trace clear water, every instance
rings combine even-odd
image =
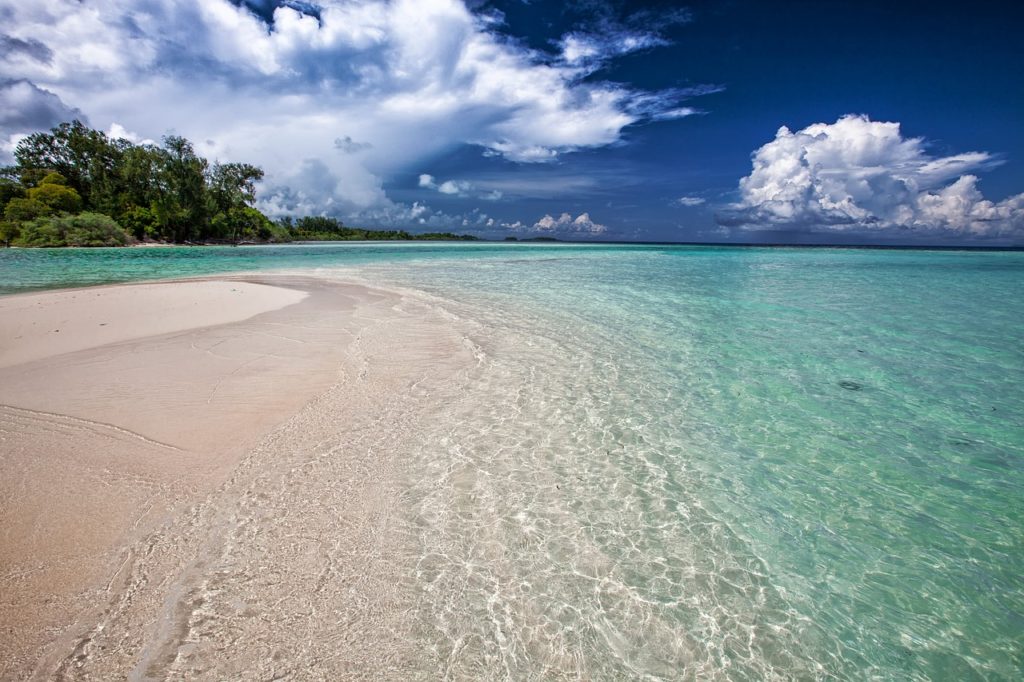
[[[1024,669],[1024,253],[686,247],[469,244],[360,244],[208,249],[0,251],[0,291],[244,270],[300,268],[420,291],[468,330],[482,357],[470,391],[451,398],[409,462],[408,503],[419,524],[420,557],[416,579],[426,596],[424,636],[457,676],[546,677],[569,669],[585,677],[977,679],[1020,679]]]

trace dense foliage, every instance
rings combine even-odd
[[[211,164],[196,153],[190,141],[178,136],[165,137],[162,145],[140,144],[109,137],[76,121],[25,137],[15,148],[16,165],[3,170],[0,191],[3,213],[0,241],[29,246],[91,245],[123,244],[133,240],[157,240],[171,242],[227,241],[288,239],[287,235],[253,207],[255,184],[264,176],[261,168],[241,163]]]
[[[274,223],[254,207],[256,185],[264,176],[261,168],[245,163],[211,163],[197,154],[188,139],[172,135],[164,138],[161,145],[136,143],[108,136],[76,121],[25,137],[15,148],[16,165],[0,169],[0,243],[25,246],[116,245],[137,241],[160,241],[178,243],[235,243],[251,241],[418,239],[474,239],[447,233],[413,235],[404,231],[380,231],[345,227],[335,218],[319,217],[288,218]]]
[[[45,247],[74,246],[124,246],[128,241],[130,236],[111,218],[103,214],[88,212],[83,212],[75,215],[65,214],[37,218],[21,225],[19,244],[24,246]]]
[[[363,228],[346,227],[338,220],[332,217],[312,216],[295,219],[288,217],[278,220],[278,225],[288,231],[294,241],[350,241],[369,240],[373,241],[386,240],[475,240],[476,237],[469,235],[459,235],[448,232],[441,232],[413,234],[403,230],[371,230]]]

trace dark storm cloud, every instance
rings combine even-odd
[[[38,87],[27,79],[0,81],[0,132],[3,136],[50,128],[60,123],[77,118],[84,121],[85,117],[81,111],[67,105],[55,94]]]
[[[334,147],[343,153],[351,154],[370,149],[374,146],[368,143],[354,141],[351,136],[345,136],[334,139]]]
[[[33,39],[22,39],[4,34],[0,34],[0,58],[4,58],[16,55],[23,55],[38,62],[49,64],[52,62],[53,54],[52,50],[40,41]]]

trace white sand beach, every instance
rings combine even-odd
[[[399,671],[413,663],[396,615],[409,608],[395,588],[399,567],[387,546],[397,535],[385,531],[396,509],[395,461],[432,405],[432,388],[447,385],[472,358],[462,339],[425,306],[394,294],[297,276],[265,275],[34,293],[0,299],[0,623],[0,677],[7,679],[74,677],[79,679],[260,678],[313,662],[328,679],[358,671]]]

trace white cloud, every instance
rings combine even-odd
[[[50,0],[40,3],[0,0],[8,40],[0,61],[0,79],[24,81],[54,114],[39,126],[78,113],[103,130],[117,124],[143,138],[157,138],[170,131],[193,140],[204,154],[221,160],[259,163],[268,173],[261,195],[268,204],[287,198],[315,211],[387,209],[393,205],[381,188],[387,180],[460,145],[478,145],[483,151],[520,163],[550,162],[563,154],[619,142],[624,127],[679,110],[678,93],[643,93],[615,83],[599,82],[555,55],[534,51],[495,32],[494,18],[473,14],[461,0],[324,0],[315,4],[286,0],[245,0],[252,8],[225,0]],[[308,179],[311,167],[324,174],[312,187],[294,183]],[[1,128],[0,140],[24,131]]]
[[[659,112],[654,115],[655,120],[669,120],[682,118],[702,113],[701,110],[691,107],[678,107],[675,108]]]
[[[533,225],[532,229],[537,232],[548,233],[587,235],[598,235],[607,232],[607,226],[595,222],[590,218],[589,213],[584,212],[574,219],[569,213],[562,213],[557,219],[549,214],[545,215]]]
[[[450,195],[464,195],[473,189],[473,184],[467,181],[455,180],[448,180],[439,185],[437,189],[440,193]]]
[[[672,26],[689,22],[692,18],[688,11],[681,9],[666,11],[642,10],[619,20],[610,6],[591,5],[590,9],[596,11],[600,18],[585,30],[575,30],[564,35],[557,43],[561,51],[562,59],[566,64],[592,72],[602,67],[605,62],[615,57],[652,48],[672,44],[663,34],[664,30]]]
[[[595,64],[613,57],[668,44],[666,40],[656,34],[638,31],[620,30],[609,34],[589,34],[577,32],[566,34],[559,43],[564,61],[573,66]]]
[[[489,201],[501,200],[503,193],[497,190],[483,190],[474,183],[466,180],[451,179],[438,183],[436,178],[428,173],[419,175],[418,187],[434,190],[445,195],[481,199]]]
[[[523,172],[495,174],[490,174],[476,178],[473,183],[482,190],[488,190],[493,194],[505,196],[545,199],[549,199],[567,194],[576,195],[594,193],[601,183],[623,185],[631,181],[635,181],[635,177],[611,176],[594,171],[583,174],[568,172],[548,167],[535,167]]]
[[[686,196],[682,196],[675,200],[675,203],[681,206],[688,207],[693,207],[705,204],[706,200],[700,197]]]
[[[740,181],[741,200],[718,218],[723,224],[752,230],[785,228],[821,231],[906,231],[923,234],[951,234],[990,237],[1024,235],[1024,193],[999,202],[987,201],[976,188],[977,176],[967,173],[995,166],[999,162],[986,152],[972,152],[937,158],[930,155],[922,138],[903,138],[898,123],[872,121],[866,116],[847,115],[832,124],[817,123],[795,133],[782,126],[774,139],[753,153],[753,171]]]
[[[123,139],[136,144],[155,144],[156,140],[141,137],[140,135],[128,130],[118,122],[113,122],[105,134],[112,139]]]

